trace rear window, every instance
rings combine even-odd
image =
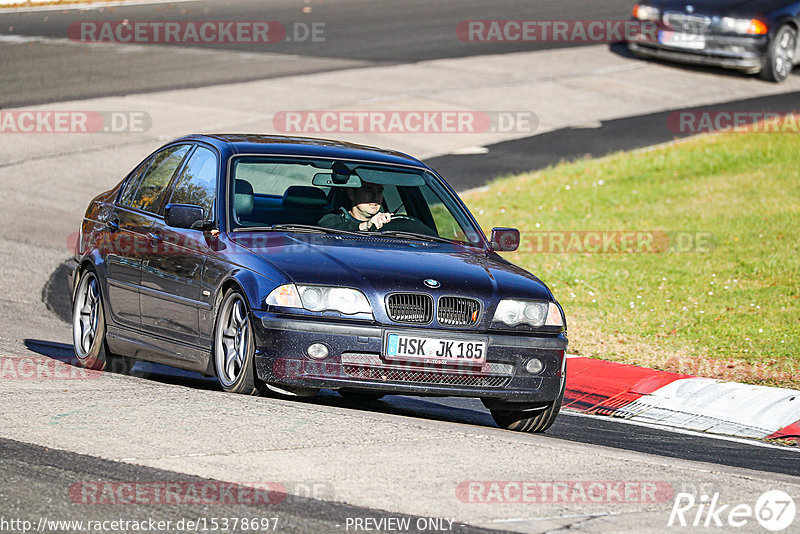
[[[146,171],[137,176],[138,182],[134,188],[133,184],[130,190],[126,189],[121,203],[126,206],[139,209],[153,213],[157,213],[164,199],[166,192],[167,186],[189,150],[191,145],[179,145],[173,147],[169,147],[157,153],[152,159]]]

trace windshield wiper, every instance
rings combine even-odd
[[[313,225],[295,224],[288,223],[286,224],[275,224],[268,228],[272,229],[270,230],[281,231],[300,232],[319,233],[343,235],[362,235],[362,232],[351,231],[347,230]]]
[[[418,233],[394,230],[383,230],[385,231],[376,232],[376,235],[392,237],[404,238],[428,241],[452,244],[455,242],[446,238]]]
[[[346,235],[362,235],[362,233],[340,229],[311,225],[298,224],[276,224],[269,226],[245,227],[234,228],[234,231],[284,231],[295,232]]]
[[[451,244],[456,243],[452,240],[436,236],[411,232],[392,230],[387,230],[375,232],[369,232],[355,231],[310,225],[285,223],[283,224],[276,224],[269,226],[247,227],[239,227],[233,231],[284,231],[295,232],[346,235],[365,237],[373,236],[392,237],[411,239],[435,242]]]

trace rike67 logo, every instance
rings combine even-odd
[[[722,502],[718,492],[711,495],[703,494],[698,499],[694,493],[677,493],[668,522],[669,527],[710,527],[739,528],[751,525],[753,520],[769,531],[779,532],[793,524],[796,513],[796,506],[791,496],[782,490],[771,490],[761,495],[754,504]]]

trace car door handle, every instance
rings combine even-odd
[[[160,242],[162,241],[162,237],[158,234],[152,232],[147,234],[147,238],[149,243],[151,246],[155,246]]]
[[[118,231],[120,227],[119,224],[119,219],[113,219],[106,222],[106,226],[109,231],[113,233],[114,232]]]

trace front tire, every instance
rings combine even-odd
[[[760,74],[761,78],[765,80],[778,83],[784,81],[789,75],[793,69],[797,42],[797,30],[788,25],[784,25],[778,29],[768,48],[765,65]]]
[[[565,390],[565,380],[558,398],[541,410],[533,412],[527,411],[500,410],[494,409],[490,410],[492,416],[498,426],[505,429],[523,432],[536,433],[540,433],[545,431],[550,428],[555,421],[560,411]]]
[[[91,268],[87,268],[81,275],[73,300],[73,341],[74,351],[78,364],[85,368],[123,374],[128,374],[135,362],[131,359],[113,354],[108,348],[106,340],[106,326],[103,302],[98,277]]]
[[[239,291],[232,289],[226,292],[219,307],[214,334],[214,360],[216,375],[223,390],[227,392],[254,395],[258,394],[260,390],[260,383],[255,376],[254,363],[255,344],[252,327],[245,298]]]

